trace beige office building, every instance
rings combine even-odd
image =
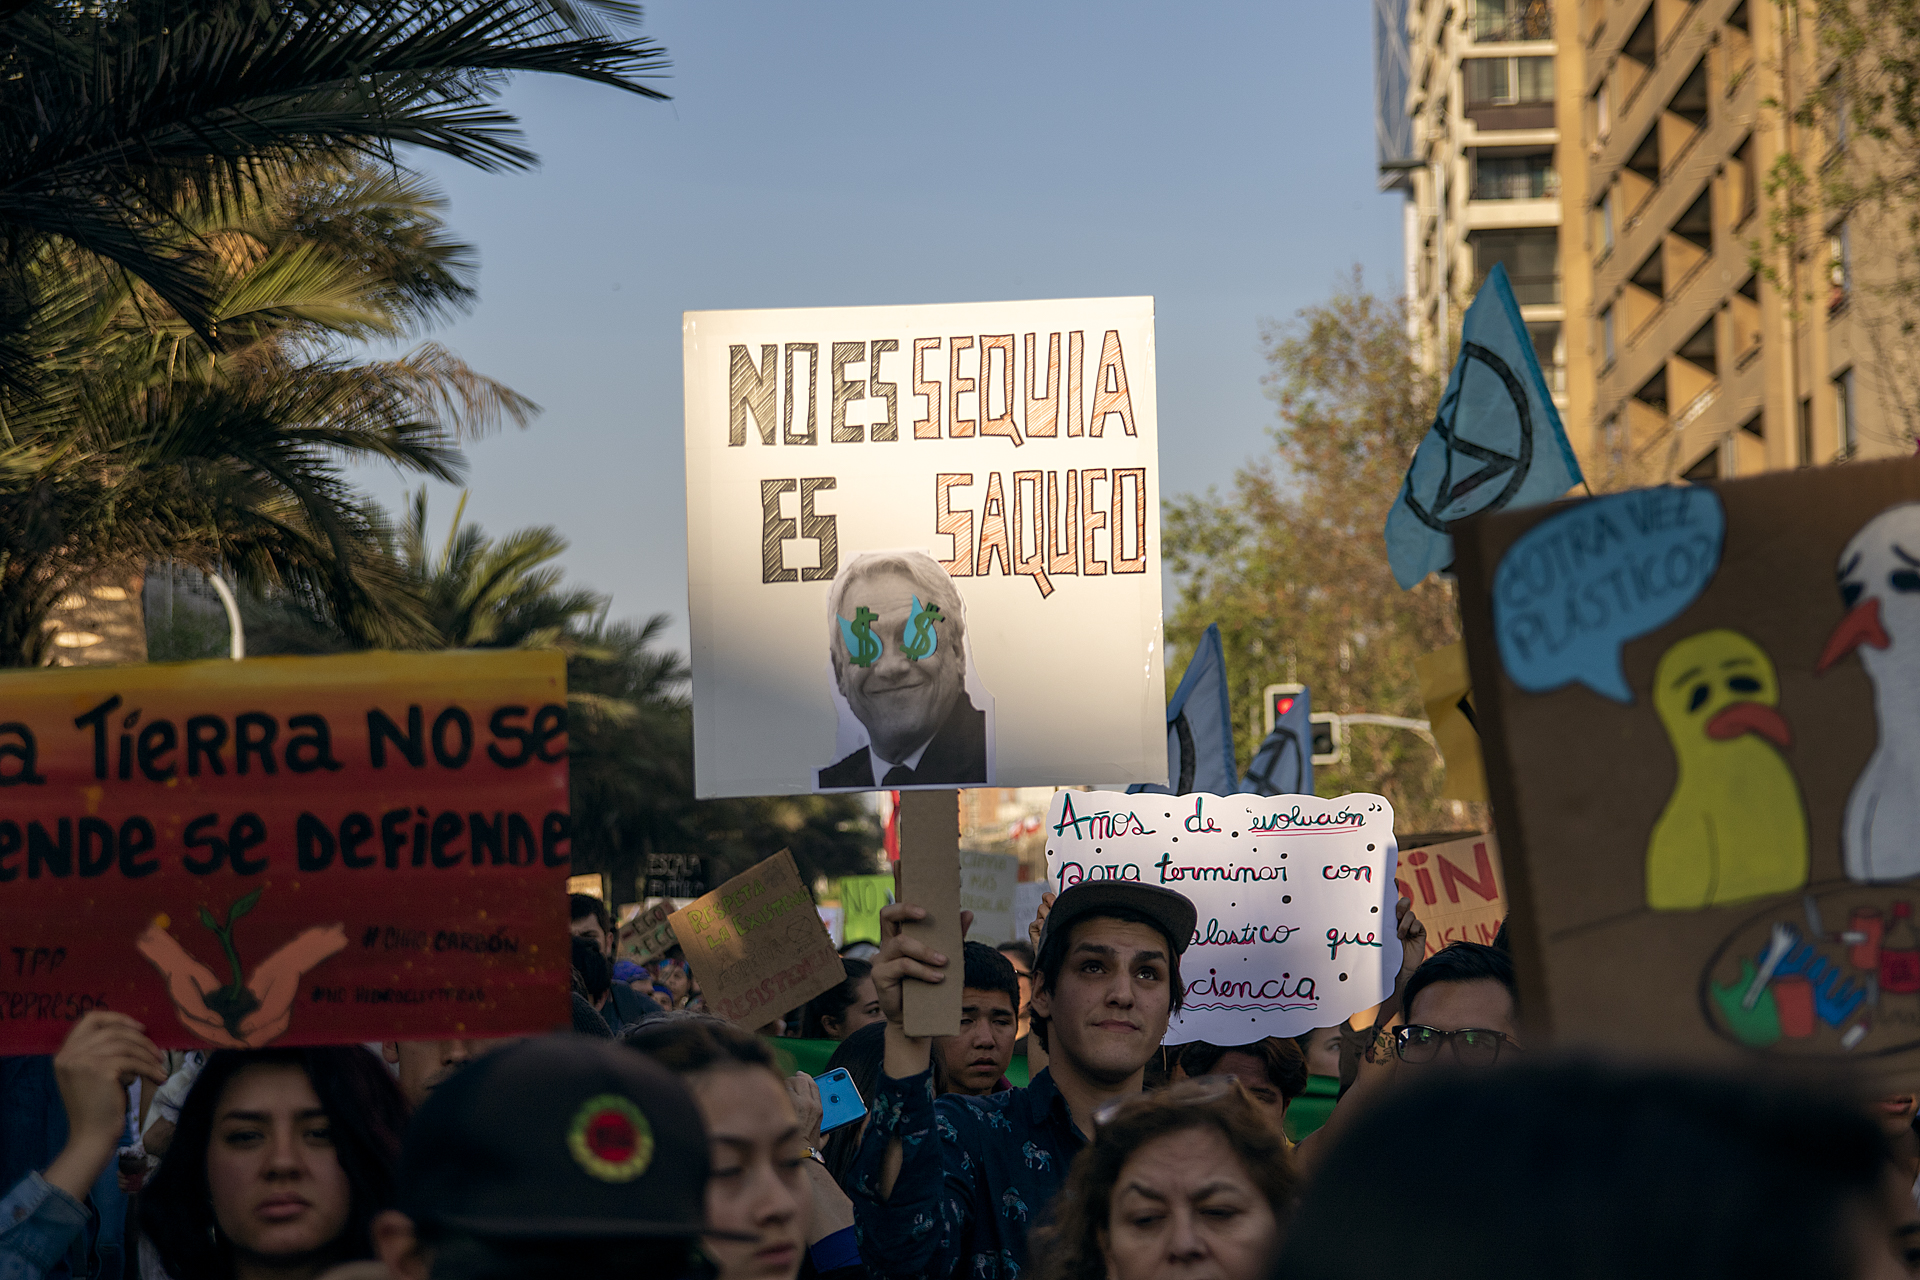
[[[1912,452],[1913,444],[1877,376],[1889,338],[1858,286],[1873,277],[1875,229],[1836,220],[1820,209],[1818,176],[1840,161],[1850,140],[1826,111],[1813,126],[1791,123],[1791,109],[1832,72],[1802,14],[1769,0],[1405,0],[1407,104],[1414,127],[1410,158],[1382,166],[1409,191],[1407,232],[1408,290],[1415,326],[1427,349],[1450,359],[1446,336],[1495,259],[1506,263],[1571,439],[1595,488],[1752,474],[1761,470]],[[1810,177],[1786,200],[1783,155]]]

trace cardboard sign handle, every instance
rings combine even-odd
[[[903,984],[903,1030],[911,1037],[950,1035],[959,1033],[964,981],[963,937],[960,919],[961,878],[958,851],[958,810],[956,790],[900,792],[900,900],[926,909],[926,919],[904,926],[904,932],[949,957],[944,981],[936,985],[911,980]]]

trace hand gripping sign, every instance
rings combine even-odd
[[[554,653],[365,654],[0,673],[0,1053],[51,1053],[88,1009],[106,1008],[134,1015],[164,1047],[242,1047],[541,1033],[565,1021],[569,970],[563,888],[570,858],[563,659]]]
[[[1335,1023],[1388,997],[1402,959],[1394,918],[1396,851],[1391,805],[1379,795],[1351,794],[1330,800],[1300,795],[1162,795],[1061,791],[1054,796],[1048,823],[1048,871],[1062,888],[1100,878],[1156,884],[1185,894],[1198,908],[1195,935],[1180,961],[1185,1008],[1173,1018],[1164,1042],[1240,1045],[1269,1036],[1292,1036]]]

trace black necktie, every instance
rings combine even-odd
[[[914,781],[914,775],[913,770],[903,765],[896,765],[886,773],[881,782],[882,787],[891,788],[912,785]]]

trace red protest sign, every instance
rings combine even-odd
[[[570,854],[563,658],[545,652],[350,655],[0,673],[0,1053],[51,1053],[83,1012],[103,1007],[135,1016],[162,1047],[230,1047],[438,1037],[487,1037],[543,1031],[565,1021],[570,967],[563,888]]]

